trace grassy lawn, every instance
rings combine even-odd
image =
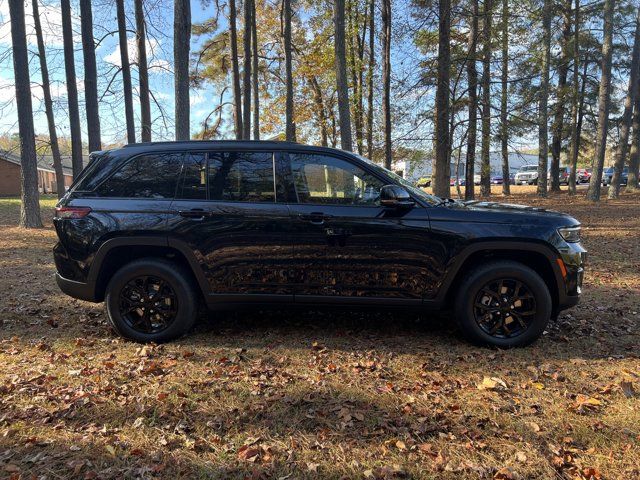
[[[42,200],[47,228],[35,231],[16,228],[19,206],[16,200],[0,199],[0,449],[0,477],[95,478],[497,478],[640,479],[640,196],[623,195],[619,201],[603,200],[598,206],[563,193],[542,200],[532,194],[533,188],[520,187],[509,201],[564,210],[582,220],[589,259],[582,304],[564,313],[534,346],[509,352],[474,347],[462,341],[445,318],[437,321],[415,315],[363,312],[278,311],[213,314],[201,321],[190,336],[163,346],[144,346],[117,338],[107,324],[102,306],[74,300],[61,294],[54,283],[51,249],[56,239],[49,220],[54,199]]]

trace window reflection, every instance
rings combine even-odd
[[[273,167],[273,154],[269,152],[225,152],[209,154],[209,200],[217,200],[247,202],[275,202]]]
[[[301,154],[290,154],[292,174],[299,203],[350,205],[374,205],[378,203],[383,182],[356,166],[346,161],[334,157],[312,154]]]

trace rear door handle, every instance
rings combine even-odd
[[[204,209],[193,209],[189,210],[182,210],[178,212],[180,216],[196,220],[201,220],[205,218],[205,217],[209,215]]]
[[[315,225],[322,225],[327,220],[334,218],[330,215],[327,215],[321,212],[312,212],[308,214],[299,214],[298,216],[300,220],[308,222]]]

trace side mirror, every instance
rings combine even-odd
[[[408,192],[403,187],[396,185],[386,185],[381,188],[380,195],[380,203],[383,207],[398,209],[411,209],[415,204]]]

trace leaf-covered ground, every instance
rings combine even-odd
[[[144,346],[117,338],[108,327],[102,306],[74,300],[61,294],[54,283],[51,250],[56,238],[52,229],[29,231],[16,228],[19,206],[16,201],[0,200],[0,478],[386,478],[640,478],[640,196],[626,196],[616,201],[603,200],[598,206],[563,194],[542,200],[529,193],[519,193],[509,201],[548,206],[571,213],[583,222],[585,242],[590,254],[583,302],[553,323],[540,341],[526,349],[503,351],[473,347],[461,340],[445,318],[439,320],[392,313],[291,311],[214,314],[202,320],[190,336],[163,346]],[[48,200],[44,216],[50,217],[52,201]]]

